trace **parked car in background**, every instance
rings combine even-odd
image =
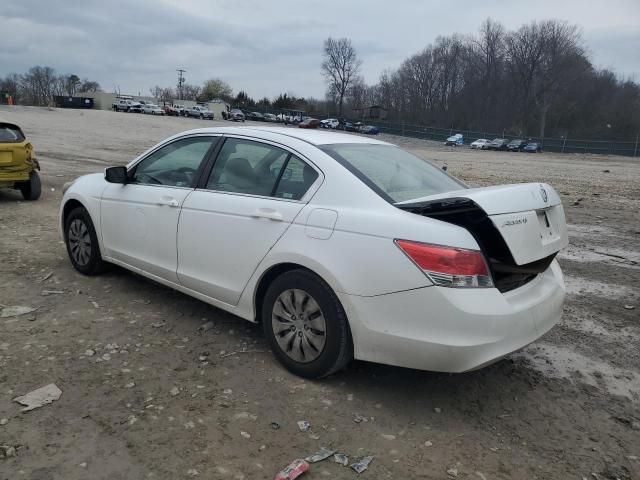
[[[476,140],[470,144],[470,148],[473,149],[486,149],[490,141],[486,139],[478,139]]]
[[[59,212],[59,225],[72,267],[84,275],[97,275],[108,261],[260,325],[275,356],[289,371],[306,378],[321,378],[336,372],[355,359],[441,372],[466,372],[488,365],[529,344],[550,330],[562,316],[565,286],[556,254],[568,244],[566,221],[559,194],[548,184],[536,183],[469,188],[434,165],[395,146],[366,137],[297,129],[254,128],[209,128],[187,131],[166,139],[124,166],[114,166],[79,178],[65,188]]]
[[[214,113],[206,107],[199,105],[191,107],[186,110],[187,116],[196,118],[205,119],[209,119],[214,120]]]
[[[360,132],[364,134],[375,135],[376,135],[379,133],[379,129],[377,127],[373,126],[365,126],[361,128]]]
[[[146,114],[157,115],[164,115],[165,111],[157,105],[152,103],[146,103],[141,106],[142,112],[142,113]]]
[[[489,143],[486,148],[489,150],[506,150],[507,148],[507,144],[510,142],[506,139],[500,138],[496,138]]]
[[[530,142],[532,143],[527,143],[527,144],[523,149],[524,152],[531,153],[541,153],[542,149],[539,143],[535,142]]]
[[[333,118],[329,118],[321,121],[321,124],[322,128],[336,129],[338,127],[339,123],[338,119]]]
[[[32,144],[28,141],[22,129],[15,123],[0,119],[0,188],[12,188],[20,191],[24,200],[37,200],[41,194],[41,183],[38,171],[41,167],[36,159]]]
[[[129,110],[129,112],[134,113],[142,113],[143,110],[142,109],[143,105],[141,103],[137,103],[137,102],[131,106]]]
[[[141,105],[139,102],[128,99],[116,99],[111,106],[114,111],[126,111],[124,112],[137,111],[137,112],[141,111]]]
[[[239,121],[244,122],[245,120],[245,116],[243,112],[241,110],[237,109],[233,109],[228,113],[228,117],[227,119],[231,121]]]
[[[507,150],[512,151],[523,151],[525,146],[526,146],[527,142],[521,139],[515,139],[510,141],[507,145]]]
[[[182,116],[186,116],[186,110],[187,110],[185,106],[180,104],[175,104],[174,103],[173,108],[177,110],[179,115]]]
[[[264,121],[264,116],[262,113],[258,112],[251,112],[247,115],[247,119],[254,121]]]
[[[277,122],[277,118],[276,115],[270,113],[266,113],[263,115],[265,123],[266,122]]]
[[[163,109],[165,114],[168,116],[179,116],[180,114],[179,110],[172,105],[164,105]]]
[[[463,138],[463,134],[455,134],[455,135],[448,137],[444,143],[447,146],[460,146],[464,144]]]
[[[303,128],[312,129],[319,128],[321,124],[320,120],[313,118],[308,118],[305,120],[301,121],[298,125],[299,128]]]

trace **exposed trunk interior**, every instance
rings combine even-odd
[[[503,238],[483,209],[472,200],[465,198],[448,198],[416,203],[396,205],[397,207],[409,212],[443,221],[463,227],[470,232],[478,243],[488,261],[495,286],[499,291],[504,293],[517,288],[529,282],[548,268],[555,256],[555,253],[539,260],[523,265],[517,265],[512,256],[510,251]]]

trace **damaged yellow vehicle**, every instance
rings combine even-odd
[[[0,119],[0,188],[12,188],[20,190],[25,200],[37,200],[41,194],[41,184],[39,175],[37,171],[40,167],[30,142],[28,142],[21,128],[16,124]]]

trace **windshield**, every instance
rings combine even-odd
[[[446,192],[466,188],[465,186],[435,166],[395,146],[378,144],[333,144],[319,147],[325,152],[331,156],[353,173],[377,193],[390,202],[395,203]]]

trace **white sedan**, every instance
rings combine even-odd
[[[146,114],[159,115],[165,115],[165,111],[162,109],[157,105],[149,103],[148,103],[141,105],[142,111],[142,113]]]
[[[461,372],[487,365],[539,338],[560,319],[565,292],[563,278],[555,256],[568,242],[561,199],[549,184],[533,183],[471,189],[435,166],[391,144],[362,137],[323,131],[260,127],[195,129],[170,137],[124,166],[108,167],[103,174],[86,175],[65,186],[59,221],[72,265],[87,276],[101,272],[107,263],[116,264],[253,322],[261,322],[275,356],[292,372],[311,379],[326,376],[344,367],[352,358],[434,371]]]
[[[487,139],[478,139],[476,140],[470,144],[470,148],[473,149],[487,149],[488,145],[491,141]]]

